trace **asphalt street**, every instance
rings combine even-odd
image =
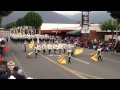
[[[7,52],[4,51],[3,59],[8,61],[13,60],[23,71],[26,77],[31,77],[35,79],[120,79],[120,54],[117,54],[113,52],[102,52],[102,55],[103,61],[100,61],[96,62],[90,59],[90,54],[94,52],[94,50],[88,49],[84,49],[84,53],[78,56],[75,56],[71,58],[71,64],[67,63],[66,65],[60,65],[57,61],[57,59],[60,55],[58,52],[55,56],[52,51],[51,55],[48,55],[48,50],[44,56],[42,51],[41,51],[36,59],[33,53],[30,57],[29,59],[26,54],[34,50],[27,48],[27,52],[24,52],[24,49],[23,44],[20,43],[16,44],[10,41],[6,44],[9,46],[9,51]],[[5,34],[1,33],[0,32],[0,36],[4,36],[4,37],[8,35],[9,34],[3,33]],[[66,60],[68,60],[68,58],[66,55]]]

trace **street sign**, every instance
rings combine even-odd
[[[89,28],[83,28],[81,31],[81,33],[90,33],[90,32]]]
[[[89,11],[82,11],[82,28],[81,33],[90,33],[89,26]]]

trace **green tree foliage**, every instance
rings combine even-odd
[[[113,18],[118,20],[118,24],[120,24],[120,11],[108,11],[109,14],[110,12],[110,16],[113,17]]]
[[[107,31],[108,30],[113,31],[111,30],[116,30],[116,21],[111,19],[109,20],[107,20],[101,23],[100,27],[103,31],[106,30]]]
[[[103,30],[101,31],[106,31],[110,30],[112,33],[112,42],[113,40],[114,32],[116,29],[116,20],[109,19],[111,20],[107,20],[101,23],[100,28]],[[120,27],[120,26],[119,25],[119,27]]]
[[[33,12],[26,13],[28,14],[24,17],[25,25],[35,27],[37,29],[41,26],[43,22],[42,18],[39,14],[32,11]]]
[[[25,25],[24,18],[23,16],[23,18],[19,18],[16,22],[16,26],[24,26]]]
[[[120,20],[120,11],[107,11],[111,14],[109,15],[115,19],[119,18]]]
[[[0,16],[5,17],[3,16],[7,16],[13,12],[11,11],[0,11]]]
[[[16,26],[16,22],[12,22],[8,24],[4,27],[7,29],[9,29]]]

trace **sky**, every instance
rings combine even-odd
[[[73,15],[81,12],[79,11],[52,11],[54,12],[65,15]]]

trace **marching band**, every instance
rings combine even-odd
[[[26,53],[26,49],[28,45],[27,46],[27,42],[30,43],[33,39],[35,42],[34,49],[35,50],[27,55],[30,56],[34,51],[36,59],[39,52],[40,53],[42,51],[44,55],[45,55],[48,50],[48,54],[50,55],[53,50],[54,56],[57,52],[61,55],[63,51],[64,55],[66,53],[68,53],[69,61],[70,63],[70,60],[71,54],[72,56],[75,49],[75,44],[61,42],[63,41],[58,37],[60,36],[52,36],[45,34],[46,35],[34,34],[34,35],[30,33],[25,34],[25,30],[24,33],[18,32],[17,30],[17,33],[10,33],[10,38],[12,42],[17,43],[24,43],[24,50]],[[31,31],[27,28],[28,30],[27,32]],[[20,29],[18,28],[14,30]]]

